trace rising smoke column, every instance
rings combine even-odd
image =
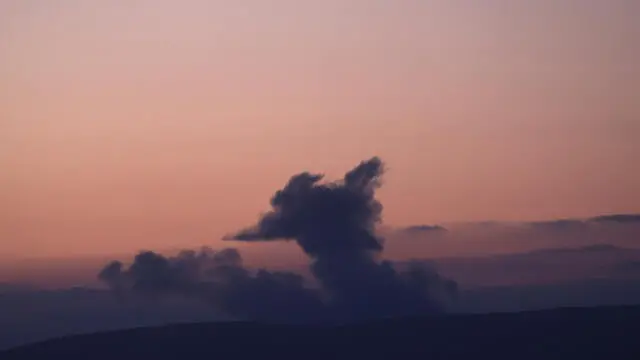
[[[350,170],[341,181],[321,183],[323,176],[306,172],[293,176],[282,190],[277,191],[271,200],[272,210],[264,215],[256,225],[230,236],[225,240],[246,241],[269,241],[283,239],[294,240],[310,258],[312,272],[322,286],[321,290],[306,288],[302,276],[291,272],[249,271],[243,266],[240,254],[234,249],[185,251],[171,258],[149,251],[139,253],[129,268],[117,260],[109,264],[99,273],[99,278],[119,294],[132,294],[154,297],[182,296],[204,300],[225,313],[242,319],[275,322],[341,322],[382,317],[423,314],[441,311],[442,297],[446,298],[455,293],[456,283],[442,278],[434,271],[420,263],[411,264],[405,271],[398,271],[391,262],[379,260],[383,247],[383,239],[375,234],[376,224],[381,221],[382,206],[375,198],[375,191],[379,186],[384,167],[379,158],[373,158]]]
[[[331,303],[342,318],[358,318],[396,316],[438,311],[441,304],[436,294],[455,292],[455,283],[440,278],[434,271],[414,263],[407,272],[398,272],[389,261],[379,261],[378,258],[383,249],[383,239],[375,234],[375,225],[381,221],[382,206],[375,198],[375,191],[381,184],[380,180],[385,167],[379,158],[375,157],[361,163],[346,174],[341,181],[321,184],[323,176],[318,174],[303,173],[292,177],[283,189],[276,192],[271,201],[272,210],[263,216],[256,226],[243,230],[227,239],[242,241],[265,241],[281,239],[295,240],[305,253],[312,259],[311,270],[330,296]]]

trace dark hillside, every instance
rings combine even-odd
[[[68,337],[17,348],[0,354],[0,359],[187,359],[210,358],[235,359],[270,358],[284,359],[380,357],[394,359],[423,357],[450,359],[640,359],[640,307],[603,307],[586,309],[564,309],[506,314],[472,315],[458,315],[420,318],[392,319],[336,327],[274,325],[250,323],[211,323],[176,325]]]

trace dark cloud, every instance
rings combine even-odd
[[[226,249],[218,252],[208,249],[197,252],[184,252],[174,257],[167,257],[151,252],[140,252],[128,269],[121,263],[115,261],[104,268],[99,277],[113,289],[154,297],[178,295],[203,299],[229,314],[246,319],[279,322],[314,321],[333,321],[340,322],[370,318],[432,313],[444,310],[444,304],[456,292],[456,284],[439,276],[432,268],[420,263],[413,263],[401,272],[390,262],[379,259],[383,246],[383,240],[375,231],[375,225],[381,221],[382,206],[375,198],[375,190],[379,187],[384,168],[381,159],[373,158],[360,164],[346,174],[341,181],[320,183],[324,176],[305,172],[294,176],[271,199],[272,210],[264,215],[256,225],[229,237],[225,240],[254,241],[294,240],[311,259],[311,270],[322,289],[311,289],[305,285],[302,277],[293,273],[261,270],[254,274],[243,267],[240,255],[236,250]]]
[[[598,223],[616,223],[620,224],[633,223],[640,223],[640,215],[632,214],[615,214],[613,215],[605,215],[593,217],[587,220],[575,219],[561,219],[528,223],[535,228],[545,230],[573,230],[586,228],[589,224]]]
[[[439,225],[416,225],[414,226],[405,227],[405,228],[401,230],[406,233],[415,233],[436,232],[444,232],[448,230],[444,227]]]
[[[640,214],[616,214],[612,215],[606,215],[595,217],[590,219],[591,222],[602,223],[602,222],[625,223],[640,223]]]
[[[540,230],[560,231],[567,230],[574,230],[583,229],[586,225],[585,221],[574,219],[557,219],[559,220],[554,220],[528,223],[529,225],[535,229]]]
[[[535,250],[524,254],[528,255],[533,254],[601,254],[605,253],[622,252],[628,250],[614,245],[608,244],[596,244],[587,246],[575,248],[556,248]]]
[[[284,188],[276,192],[271,201],[272,211],[263,216],[256,226],[242,231],[227,240],[256,241],[290,239],[295,240],[309,256],[316,258],[334,254],[341,255],[346,253],[359,254],[380,252],[382,248],[381,239],[374,234],[374,226],[380,219],[382,206],[373,196],[383,170],[382,163],[379,159],[375,158],[361,164],[345,175],[344,181],[319,185],[324,176],[317,174],[303,173],[292,177]]]

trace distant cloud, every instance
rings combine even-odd
[[[634,214],[616,214],[612,215],[603,215],[594,217],[587,219],[561,219],[527,223],[532,227],[540,229],[559,230],[564,230],[584,228],[591,224],[600,223],[616,223],[621,224],[640,223],[640,215]]]
[[[575,248],[562,248],[544,249],[532,251],[527,254],[551,254],[590,253],[609,253],[619,251],[624,251],[628,250],[614,245],[608,244],[597,244],[593,245]]]
[[[561,219],[557,220],[536,222],[532,222],[528,224],[535,229],[542,230],[560,231],[563,230],[574,230],[583,228],[587,225],[584,221],[575,219]]]
[[[615,214],[613,215],[606,215],[595,217],[590,219],[591,222],[600,222],[600,223],[604,222],[625,223],[640,223],[640,214]]]
[[[462,223],[446,224],[446,232],[438,232],[432,225],[403,228],[391,228],[387,230],[387,255],[400,259],[409,257],[436,258],[458,256],[476,256],[524,252],[552,248],[578,248],[604,244],[632,248],[640,248],[640,222],[637,215],[617,215],[613,216],[601,216],[584,219],[567,218],[544,221],[522,222]]]
[[[408,233],[415,233],[436,232],[444,232],[448,230],[444,227],[439,225],[416,225],[412,226],[406,227],[401,231]]]
[[[478,257],[458,257],[444,258],[432,260],[437,268],[446,276],[450,276],[456,279],[463,288],[498,285],[507,286],[541,284],[554,284],[595,279],[624,280],[631,279],[640,280],[640,271],[635,271],[637,262],[640,261],[640,249],[628,248],[605,244],[598,244],[586,246],[572,247],[565,246],[561,247],[540,249],[529,251]]]

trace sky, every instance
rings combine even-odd
[[[378,197],[384,206],[384,224],[399,226],[427,223],[494,220],[533,220],[640,212],[640,168],[634,165],[640,157],[640,42],[640,3],[633,0],[504,0],[292,1],[44,0],[4,0],[0,5],[0,259],[68,256],[127,252],[143,249],[217,244],[221,237],[256,219],[269,208],[268,199],[294,174],[307,170],[338,178],[358,162],[375,155],[385,160],[388,170]]]

